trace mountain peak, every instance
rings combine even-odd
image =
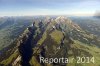
[[[61,16],[58,17],[54,20],[58,23],[63,22],[65,22],[66,18],[67,17]]]

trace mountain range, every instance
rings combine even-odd
[[[11,44],[7,44],[3,42],[1,46],[2,48],[0,51],[0,66],[100,66],[100,24],[99,22],[100,20],[96,18],[78,18],[74,17],[58,16],[52,17],[46,16],[44,17],[28,17],[6,18],[6,22],[3,18],[0,24],[1,33],[0,31],[1,36],[3,35],[3,31],[4,31],[9,34],[7,34],[4,36],[6,38],[10,39],[7,43],[9,43]],[[62,58],[60,57],[66,58],[70,58],[68,59],[74,58],[73,62],[71,63],[50,63],[52,64],[46,63],[40,63],[40,57],[49,58]],[[80,63],[78,63],[77,57],[79,57],[81,58]],[[11,42],[12,43],[8,42],[12,40],[11,39],[16,39]],[[4,43],[6,45],[3,48]],[[9,38],[8,36],[10,34],[10,36]],[[14,36],[14,38],[11,37]],[[6,41],[5,39],[4,41]],[[7,37],[6,36],[7,35]]]

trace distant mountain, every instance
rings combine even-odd
[[[72,20],[73,21],[79,25],[82,29],[88,32],[97,36],[98,37],[100,37],[100,30],[99,32],[100,28],[100,19],[99,19],[92,17],[82,17],[78,18],[71,18]]]
[[[96,12],[94,16],[94,17],[99,18],[100,18],[100,12]]]
[[[14,40],[15,42],[16,38],[18,38],[19,35],[23,33],[23,32],[27,27],[31,25],[33,19],[32,18],[30,19],[26,18],[22,19],[24,18],[14,17],[4,17],[0,18],[0,50],[3,48],[8,46],[13,43]]]
[[[38,18],[34,19],[34,20],[31,26],[27,27],[27,28],[17,39],[14,43],[15,44],[10,45],[4,49],[2,50],[5,51],[1,54],[2,56],[0,58],[0,64],[6,66],[6,65],[17,66],[98,66],[100,65],[99,60],[100,62],[100,37],[96,36],[96,33],[90,33],[94,31],[91,31],[88,26],[87,28],[84,24],[82,24],[75,22],[69,18],[61,16],[55,18],[49,17]],[[73,62],[71,63],[61,63],[63,62],[57,63],[50,63],[52,64],[46,63],[40,63],[40,57],[49,58],[49,59],[52,58],[74,58]],[[94,57],[95,59],[95,63],[93,63],[93,58],[92,61],[88,62],[83,60],[81,60],[81,63],[77,63],[77,57],[81,57],[90,58]],[[92,25],[92,27],[95,26],[93,27],[99,28],[99,26]],[[6,52],[5,49],[8,49]],[[79,20],[74,20],[77,21]],[[82,27],[85,26],[84,28]],[[82,62],[84,61],[84,63]]]

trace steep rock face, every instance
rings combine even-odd
[[[27,65],[25,66],[30,66],[29,62],[31,58],[33,53],[32,46],[33,35],[34,35],[36,28],[34,27],[29,27],[28,29],[30,34],[27,35],[27,33],[25,37],[24,35],[22,42],[19,47],[19,51],[21,55],[21,61],[22,59],[21,64],[23,66]],[[33,26],[34,26],[34,25],[33,24]]]
[[[13,55],[12,53],[10,58],[12,57],[11,62],[5,65],[20,66],[74,66],[78,65],[81,66],[83,65],[82,63],[78,64],[77,64],[76,60],[77,61],[76,57],[78,56],[83,57],[83,56],[88,57],[99,57],[97,58],[96,58],[96,62],[98,62],[100,57],[99,56],[100,54],[97,53],[100,53],[100,48],[94,47],[95,45],[90,41],[92,40],[97,41],[95,40],[94,39],[94,35],[91,39],[90,34],[89,34],[81,28],[80,27],[80,26],[75,23],[74,23],[68,18],[60,16],[61,17],[53,18],[46,18],[38,22],[34,22],[30,28],[29,26],[19,38],[17,42],[17,46],[14,50]],[[40,63],[40,57],[49,58],[59,58],[63,57],[64,58],[75,58],[74,62],[72,64],[70,63],[50,63],[52,64],[46,63]],[[100,65],[99,63],[95,64],[91,63],[87,64],[84,64],[84,65],[89,66],[87,65],[96,66]],[[94,51],[92,48],[96,49],[98,51]],[[7,61],[3,61],[2,64],[3,64]],[[98,46],[100,45],[98,44],[96,45]]]
[[[19,65],[24,66],[26,66],[24,65],[30,66],[30,63],[29,62],[34,52],[35,51],[31,48],[34,48],[37,44],[38,41],[41,37],[44,31],[46,26],[44,26],[42,22],[39,22],[38,25],[39,26],[37,29],[35,22],[34,22],[32,26],[27,29],[28,32],[26,33],[25,34],[22,38],[22,40],[20,40],[19,51],[21,58],[21,64]],[[40,32],[39,33],[39,31],[40,31]]]

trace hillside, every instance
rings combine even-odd
[[[0,62],[1,66],[100,66],[100,62],[99,64],[100,58],[100,37],[96,36],[99,35],[99,31],[98,33],[91,33],[94,32],[89,29],[83,28],[84,25],[82,23],[82,25],[78,23],[73,21],[69,18],[61,16],[60,16],[55,18],[47,17],[39,18],[34,20],[32,24],[32,26],[27,27],[27,29],[17,38],[15,42],[13,42],[14,44],[9,45],[9,46],[5,48],[8,49],[7,51],[3,50],[5,51],[0,58]],[[47,59],[54,58],[66,58],[70,59],[74,58],[74,60],[72,61],[68,61],[68,63],[61,63],[63,62],[57,63],[40,63],[40,57],[49,58]],[[81,57],[82,59],[78,61],[79,58],[77,57]],[[97,26],[96,26],[97,28],[99,27]],[[6,56],[3,56],[4,55]]]
[[[25,17],[4,17],[0,18],[0,50],[4,48],[5,47],[6,47],[13,43],[14,40],[15,42],[16,38],[18,38],[19,35],[22,34],[25,29],[29,26],[30,26],[33,21],[33,20],[31,17],[30,19]]]

